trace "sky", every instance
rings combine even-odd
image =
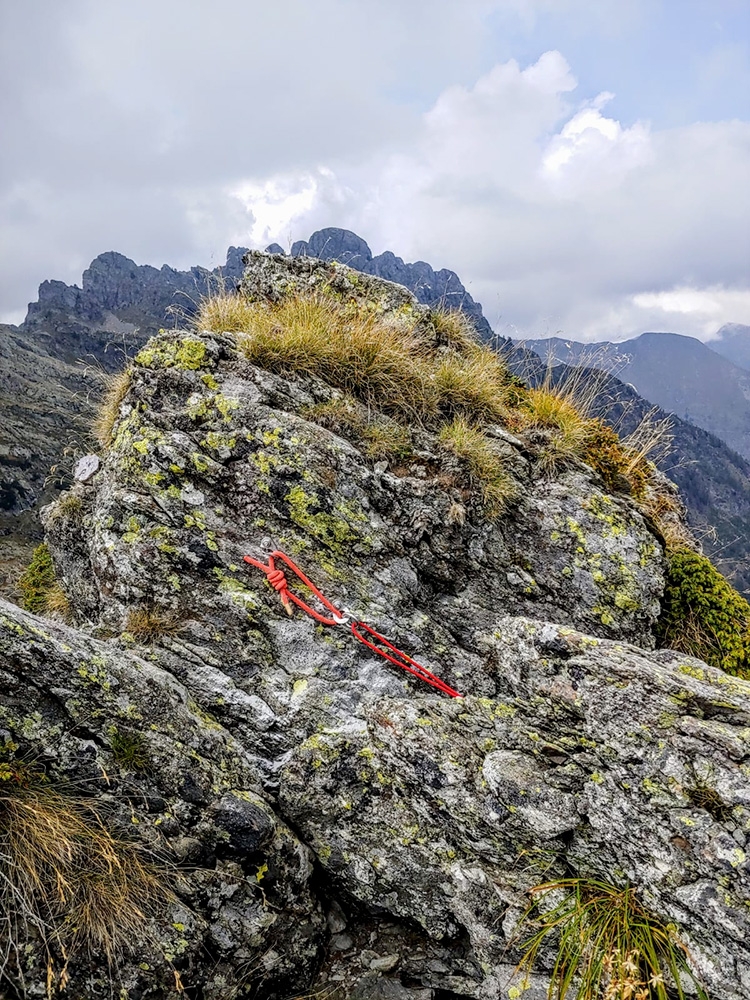
[[[353,229],[374,249],[455,270],[500,335],[623,340],[647,330],[668,330],[710,340],[725,322],[750,324],[750,0],[368,0],[65,0],[0,0],[0,320],[19,323],[40,282],[50,277],[80,284],[82,271],[97,254],[115,249],[140,263],[217,266],[231,244],[261,248],[274,241],[285,247],[327,225]]]

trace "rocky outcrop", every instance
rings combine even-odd
[[[0,724],[12,740],[38,748],[52,777],[81,782],[111,816],[182,869],[173,911],[153,928],[151,951],[126,958],[118,976],[132,996],[168,997],[174,974],[209,1000],[245,993],[269,1000],[326,988],[352,998],[498,1000],[525,985],[529,1000],[544,998],[555,954],[546,948],[526,985],[514,980],[527,890],[550,879],[580,876],[633,885],[647,909],[677,928],[714,1000],[750,998],[747,835],[750,822],[750,685],[674,652],[652,650],[665,568],[661,543],[629,500],[608,494],[592,469],[580,463],[554,480],[540,475],[529,446],[499,426],[488,431],[519,487],[514,508],[496,521],[487,520],[458,463],[425,428],[410,428],[411,455],[397,462],[371,459],[357,442],[316,423],[316,412],[338,392],[316,378],[283,376],[251,366],[228,333],[162,333],[139,352],[102,469],[45,511],[47,534],[59,581],[70,600],[78,628],[50,623],[2,606]],[[263,560],[277,546],[292,555],[336,605],[367,621],[465,695],[453,700],[421,684],[356,642],[346,628],[328,629],[297,611],[289,618],[261,572],[242,563],[244,553]],[[332,263],[256,254],[243,283],[255,296],[320,281],[341,296],[365,295],[382,312],[405,309],[429,331],[429,312],[403,289]],[[112,727],[139,730],[152,762],[140,775],[123,774],[112,757]],[[111,995],[102,972],[79,966],[68,969],[73,988],[95,1000]],[[25,981],[43,990],[44,967],[30,942]]]
[[[471,318],[480,336],[487,339],[494,338],[492,328],[483,314],[481,305],[474,300],[463,285],[455,272],[444,268],[436,272],[431,265],[423,261],[407,263],[390,251],[374,256],[365,240],[348,230],[331,227],[314,232],[308,241],[296,241],[291,248],[291,256],[304,256],[326,260],[336,260],[360,271],[380,277],[403,285],[412,291],[419,301],[434,308],[460,309]],[[276,244],[266,250],[277,252],[282,249]]]

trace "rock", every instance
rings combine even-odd
[[[117,812],[132,835],[191,861],[181,905],[190,913],[180,979],[208,1000],[220,1000],[249,968],[258,996],[274,1000],[338,983],[347,996],[409,998],[452,995],[498,1000],[517,985],[518,927],[530,887],[567,876],[632,884],[640,901],[661,921],[675,924],[714,1000],[747,1000],[750,980],[750,869],[747,862],[750,684],[680,654],[652,648],[664,577],[663,546],[629,499],[608,494],[593,471],[581,463],[554,478],[540,476],[521,438],[494,439],[519,487],[516,506],[493,522],[433,433],[416,426],[408,429],[421,474],[392,462],[382,471],[357,443],[313,421],[315,405],[336,398],[337,391],[315,378],[273,374],[250,365],[228,333],[161,332],[134,358],[131,383],[98,476],[45,510],[48,546],[78,627],[66,627],[2,606],[0,723],[16,742],[31,742],[55,775],[88,783],[93,802],[121,793]],[[289,617],[263,572],[243,562],[245,553],[264,562],[276,546],[286,550],[339,609],[347,607],[465,695],[448,698],[378,657],[344,629],[327,629],[296,610]],[[405,289],[331,261],[250,253],[245,291],[272,301],[291,289],[329,285],[343,301],[361,296],[380,314],[405,313],[429,336],[430,312]],[[157,931],[162,952],[125,960],[121,975],[135,995],[167,999],[170,970],[161,959],[176,918],[165,916]],[[124,780],[113,762],[111,728],[136,724],[148,743],[149,768]],[[103,978],[71,962],[72,987],[93,1000],[111,996]],[[529,981],[529,998],[543,998],[555,958],[548,947]],[[44,963],[32,946],[34,984],[44,989]]]
[[[81,457],[77,462],[74,468],[74,477],[77,481],[84,482],[88,482],[99,471],[100,465],[100,461],[98,456],[92,454]]]
[[[371,969],[382,972],[390,972],[394,970],[399,963],[401,957],[397,954],[392,954],[372,959],[369,964]]]

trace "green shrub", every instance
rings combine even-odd
[[[50,553],[46,544],[42,543],[35,549],[31,561],[17,583],[21,598],[21,605],[25,610],[41,615],[47,611],[49,594],[56,585],[55,575]]]
[[[715,568],[706,556],[684,549],[673,553],[669,559],[662,613],[658,625],[658,638],[661,646],[678,650],[738,676],[750,678],[750,605]]]

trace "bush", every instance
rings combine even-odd
[[[707,557],[683,548],[671,554],[669,559],[661,616],[658,623],[658,639],[661,646],[678,650],[738,676],[750,678],[750,605],[713,566]]]
[[[30,563],[18,581],[17,586],[21,596],[21,605],[23,609],[40,615],[45,613],[48,609],[48,601],[50,593],[56,585],[55,573],[50,553],[46,544],[42,543],[35,549]]]

